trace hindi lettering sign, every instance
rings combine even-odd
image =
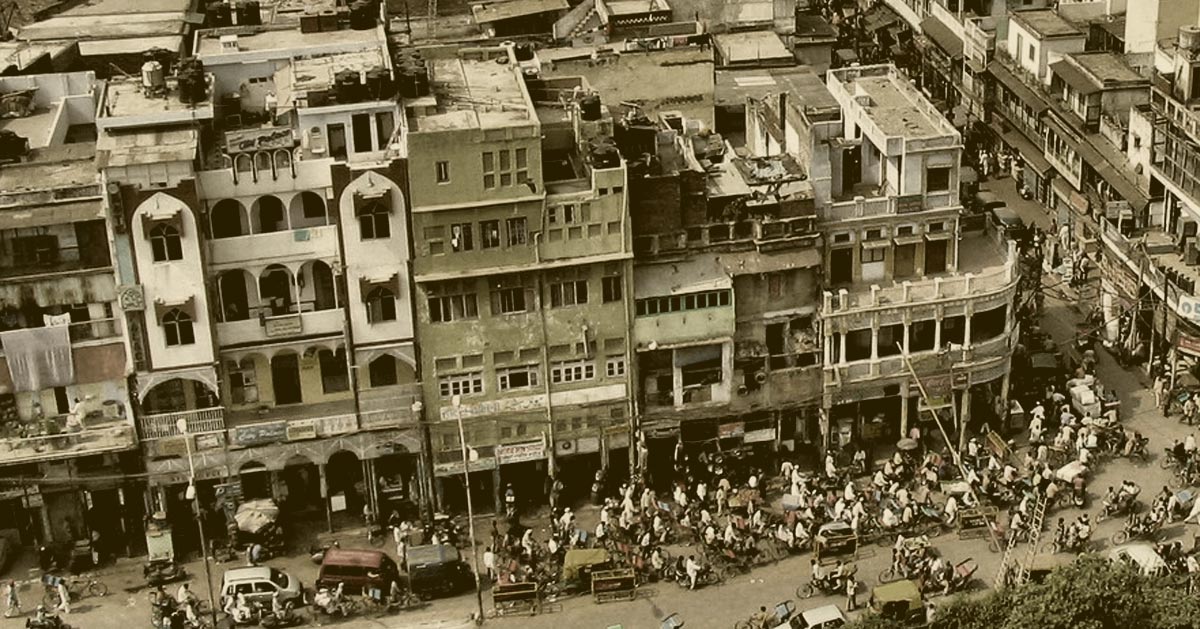
[[[461,475],[463,472],[463,463],[460,459],[445,463],[439,463],[434,465],[434,470],[435,476],[444,476]],[[496,468],[496,459],[490,458],[481,458],[471,462],[470,469],[471,473],[492,470]]]
[[[288,422],[284,421],[271,422],[235,427],[233,443],[238,446],[251,446],[282,442],[287,440],[287,432]]]
[[[286,336],[293,336],[301,334],[303,330],[302,320],[300,314],[290,314],[286,315],[268,317],[264,320],[266,336],[270,338]]]
[[[505,464],[538,460],[545,458],[545,445],[541,439],[534,441],[526,442],[515,444],[506,444],[497,446],[495,450],[497,458],[501,464]]]
[[[287,429],[287,441],[293,441],[309,439],[313,439],[317,437],[317,425],[316,420],[307,419],[309,420],[295,420],[288,422]]]
[[[1179,351],[1192,356],[1200,357],[1200,338],[1183,333],[1179,333],[1177,341],[1177,347]]]

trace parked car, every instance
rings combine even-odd
[[[259,603],[270,609],[273,596],[278,591],[284,605],[297,606],[305,604],[303,586],[298,579],[278,569],[264,566],[238,568],[227,570],[223,575],[220,593],[223,602],[228,597],[244,594],[248,603]]]
[[[405,570],[409,577],[410,590],[425,599],[456,594],[474,587],[475,577],[455,546],[443,544],[418,546],[411,548],[407,551]]]
[[[316,581],[316,588],[326,587],[333,588],[344,582],[344,592],[352,594],[368,593],[372,588],[387,593],[392,581],[399,579],[399,571],[395,562],[383,551],[331,548],[325,552]]]

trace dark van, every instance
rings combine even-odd
[[[389,591],[390,583],[400,577],[396,563],[384,551],[331,548],[326,552],[318,573],[316,588],[335,588],[340,582],[345,584],[345,592],[349,594],[368,594],[373,587],[385,594]]]
[[[407,553],[407,570],[411,590],[423,598],[430,598],[454,595],[473,587],[475,577],[469,566],[462,559],[457,548],[449,545],[426,545],[410,548]]]

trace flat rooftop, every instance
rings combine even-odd
[[[168,112],[181,112],[195,109],[196,105],[183,103],[173,91],[163,96],[150,96],[145,93],[138,77],[129,79],[113,80],[108,82],[104,93],[100,116],[105,117],[119,117],[158,114]]]
[[[794,60],[794,56],[777,34],[771,31],[752,31],[746,32],[729,33],[714,35],[713,39],[714,45],[720,53],[725,63],[731,64],[742,63],[764,60]]]
[[[431,97],[409,102],[418,113],[413,116],[410,131],[415,133],[463,129],[501,128],[532,123],[536,118],[534,107],[526,92],[519,68],[509,51],[500,49],[487,49],[483,58],[464,56],[429,60]],[[497,63],[496,58],[501,54],[509,55],[509,63]]]
[[[182,13],[188,11],[192,5],[192,0],[88,0],[62,12],[58,15],[67,16],[129,15],[134,14],[163,13]]]
[[[596,0],[602,3],[609,14],[613,16],[622,16],[635,15],[659,11],[670,11],[672,6],[665,0]]]
[[[501,0],[503,1],[472,5],[472,10],[477,23],[486,24],[550,12],[566,11],[571,7],[566,0]]]
[[[691,118],[705,121],[711,127],[713,114],[711,105],[714,88],[714,77],[712,51],[698,46],[685,46],[652,51],[617,52],[605,47],[594,49],[548,49],[537,53],[543,63],[542,77],[583,76],[610,106],[623,102],[637,104],[645,115],[652,117],[660,112],[676,110]],[[592,58],[592,51],[598,56],[599,62]]]
[[[238,35],[238,53],[275,51],[302,54],[345,52],[363,49],[370,45],[383,45],[384,41],[379,36],[377,29],[360,30],[348,29],[321,32],[303,33],[294,24],[283,27],[231,27],[201,30],[196,33],[195,55],[213,57],[228,53],[222,48],[220,38],[225,35]]]
[[[777,103],[779,93],[788,93],[789,103],[797,107],[838,110],[840,105],[830,92],[823,79],[819,77],[807,66],[796,67],[724,70],[716,70],[715,105],[719,107],[743,107],[747,98],[761,99],[774,96]]]
[[[198,131],[194,128],[177,128],[169,130],[141,130],[133,132],[115,131],[100,135],[96,143],[96,166],[100,168],[141,164],[153,164],[176,161],[191,161],[196,155],[199,142]]]
[[[860,109],[887,137],[925,138],[957,135],[957,131],[907,79],[902,73],[891,66],[868,66],[830,71],[828,75],[831,82],[836,80],[850,96],[853,108]]]
[[[1019,22],[1031,32],[1045,38],[1061,37],[1075,35],[1081,36],[1084,34],[1076,26],[1062,17],[1055,11],[1047,9],[1015,11],[1010,13],[1011,18]]]
[[[1095,52],[1091,53],[1079,53],[1068,56],[1084,70],[1102,83],[1106,81],[1125,82],[1143,82],[1149,83],[1149,79],[1136,72],[1125,60],[1123,56],[1110,52]]]
[[[336,74],[346,70],[362,73],[377,68],[386,68],[388,63],[384,49],[380,47],[365,50],[294,59],[275,73],[274,78],[280,107],[286,107],[291,105],[296,94],[330,89],[334,86]]]
[[[0,42],[0,73],[7,72],[10,68],[18,72],[23,70],[44,56],[48,55],[54,57],[64,53],[72,44],[64,42]]]
[[[98,183],[98,176],[94,161],[97,144],[89,142],[57,146],[33,150],[25,161],[0,167],[0,189],[9,192],[27,191],[73,187]]]
[[[117,39],[144,36],[161,36],[182,34],[187,26],[182,13],[156,13],[130,14],[60,15],[22,27],[19,31],[19,39],[33,41],[58,40]]]

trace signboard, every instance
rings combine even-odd
[[[734,422],[730,423],[722,424],[718,426],[718,438],[722,439],[740,437],[744,435],[745,431],[745,426],[744,422]]]
[[[600,439],[597,437],[582,437],[576,440],[576,445],[575,452],[579,454],[599,452],[600,450]]]
[[[525,397],[497,400],[493,400],[476,404],[464,404],[456,408],[452,406],[444,406],[439,409],[440,418],[444,421],[453,421],[460,418],[464,419],[508,413],[542,410],[546,407],[546,395],[534,395]]]
[[[495,450],[497,458],[501,464],[505,464],[539,460],[546,457],[544,441],[539,440],[513,444],[498,445]]]
[[[1195,324],[1200,325],[1200,300],[1193,296],[1181,292],[1177,292],[1177,301],[1178,305],[1177,310],[1179,316]]]
[[[769,428],[765,429],[760,429],[746,432],[744,436],[743,441],[746,443],[769,442],[774,440],[776,432],[774,428]]]
[[[434,464],[434,468],[435,476],[442,476],[461,475],[463,472],[463,463],[460,459],[452,462]],[[496,468],[496,459],[490,458],[481,458],[471,462],[470,470],[472,473],[480,471],[488,471]]]
[[[299,314],[266,317],[264,321],[265,327],[265,333],[267,337],[272,337],[293,336],[301,334],[303,330],[302,320]]]
[[[154,457],[187,456],[187,444],[184,437],[174,437],[162,438],[152,441]]]
[[[896,202],[896,210],[897,214],[902,214],[924,211],[924,200],[922,195],[917,194],[911,195],[898,196]]]
[[[286,435],[288,441],[293,441],[309,439],[313,439],[317,437],[317,425],[316,420],[294,420],[289,422],[288,421]]]
[[[218,432],[216,433],[202,434],[194,436],[194,445],[197,451],[221,448],[224,444],[224,433]]]
[[[968,388],[970,379],[970,372],[957,372],[953,374],[953,389],[960,390]]]
[[[321,436],[329,436],[354,432],[357,428],[357,424],[356,417],[352,414],[322,418],[317,426],[318,431]]]
[[[1119,220],[1124,212],[1127,216],[1131,211],[1131,207],[1129,202],[1124,200],[1108,201],[1105,208],[1106,218],[1114,220]]]
[[[1177,349],[1181,352],[1196,357],[1200,357],[1200,338],[1186,334],[1180,333],[1177,340]]]
[[[295,145],[295,138],[292,130],[288,128],[267,127],[266,128],[243,129],[225,132],[226,151],[231,154],[278,149],[292,149]]]
[[[240,426],[235,428],[233,441],[235,445],[244,446],[262,445],[281,442],[287,440],[287,432],[288,422],[283,421]]]

